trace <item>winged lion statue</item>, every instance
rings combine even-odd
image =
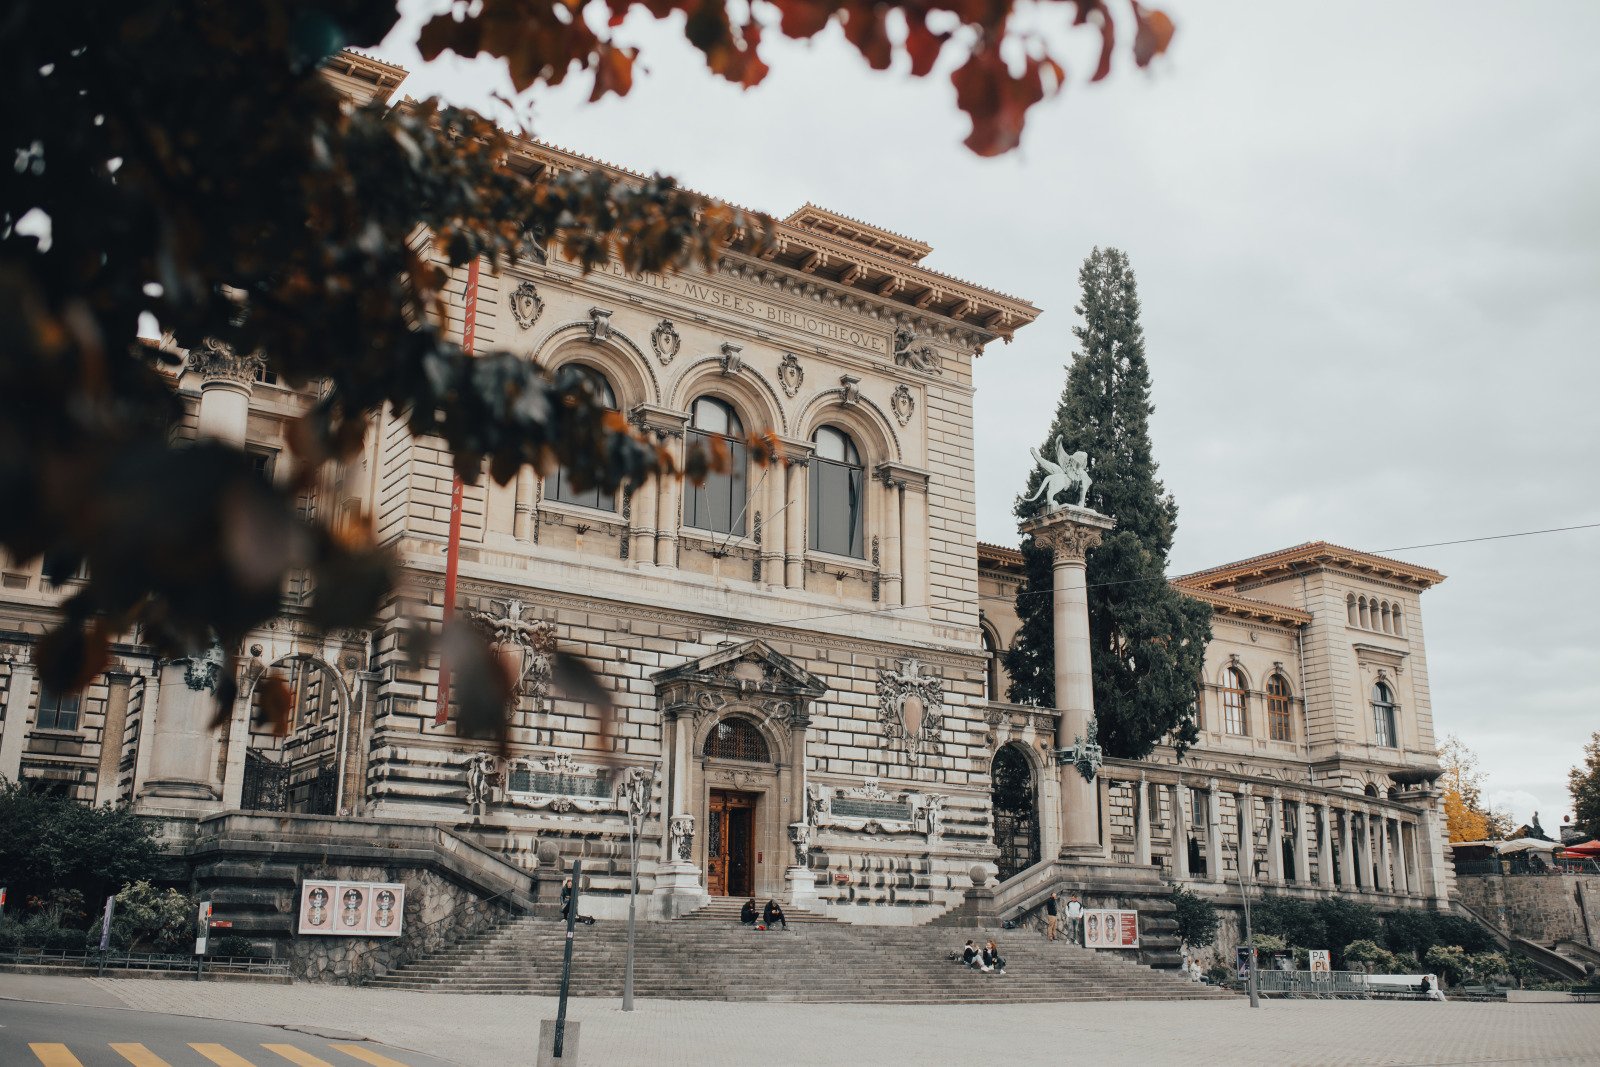
[[[1030,449],[1032,456],[1045,472],[1044,479],[1034,494],[1024,499],[1024,503],[1039,499],[1042,494],[1048,508],[1057,507],[1057,496],[1068,491],[1075,482],[1079,487],[1079,497],[1076,507],[1086,507],[1087,492],[1092,482],[1087,467],[1087,453],[1081,450],[1070,454],[1066,452],[1063,440],[1058,437],[1056,441],[1056,462],[1052,461],[1041,455],[1037,449]]]

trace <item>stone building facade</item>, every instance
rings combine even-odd
[[[481,624],[522,671],[507,757],[457,735],[452,707],[439,708],[439,665],[408,662],[408,628],[441,624],[453,477],[441,441],[413,437],[391,412],[374,419],[362,456],[328,475],[301,504],[334,521],[367,522],[402,563],[403,583],[371,629],[317,634],[302,622],[310,578],[289,581],[282,614],[243,642],[240,695],[227,726],[210,726],[220,652],[161,662],[129,635],[102,676],[75,698],[41,690],[31,655],[62,599],[34,566],[0,564],[0,775],[97,803],[125,803],[180,828],[219,811],[286,811],[366,820],[381,840],[385,824],[436,822],[544,877],[581,855],[599,915],[623,911],[628,829],[624,783],[645,774],[652,798],[640,868],[652,915],[672,917],[715,895],[775,896],[865,923],[925,923],[963,902],[976,883],[999,884],[996,907],[1020,903],[1059,846],[1064,822],[1098,821],[1095,868],[1165,867],[1179,878],[1217,881],[1241,851],[1261,881],[1361,889],[1400,903],[1443,902],[1448,894],[1430,780],[1436,772],[1418,599],[1439,574],[1333,546],[1306,546],[1179,580],[1219,613],[1199,703],[1205,742],[1180,766],[1165,751],[1142,765],[1111,761],[1086,795],[1054,763],[1062,713],[1008,704],[993,653],[1015,634],[1016,553],[976,542],[972,362],[1039,314],[1030,304],[926,268],[927,244],[808,204],[783,220],[765,254],[727,251],[714,269],[667,277],[543,262],[453,279],[448,306],[458,335],[472,317],[479,350],[510,349],[549,371],[576,364],[609,404],[666,447],[768,427],[782,446],[779,464],[746,463],[700,487],[666,480],[610,495],[576,491],[557,473],[463,487],[456,612]],[[258,362],[211,342],[166,341],[184,359],[173,384],[187,405],[183,433],[247,448],[268,478],[287,473],[289,425],[312,399],[275,381]],[[553,686],[550,651],[582,655],[610,689],[616,710],[605,715]],[[394,92],[401,69],[348,53],[328,73],[354,99]],[[255,683],[271,672],[288,681],[295,707],[286,737],[255,725]],[[605,165],[530,141],[522,163],[557,170]],[[1380,682],[1393,694],[1391,734],[1374,738],[1365,693]]]

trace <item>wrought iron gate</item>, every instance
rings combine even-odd
[[[241,805],[244,810],[279,812],[287,811],[288,806],[289,767],[269,758],[254,750],[246,751]]]
[[[1033,776],[1027,757],[1013,746],[1008,745],[997,751],[993,765],[992,812],[996,845],[999,851],[997,862],[999,879],[1003,881],[1038,862],[1040,857],[1037,799]]]

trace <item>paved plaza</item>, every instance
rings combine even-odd
[[[1268,1002],[1254,1012],[1242,999],[1236,1002],[1127,1002],[919,1007],[660,1001],[640,1001],[630,1017],[614,1001],[574,1000],[570,1016],[582,1023],[583,1063],[599,1065],[869,1065],[873,1066],[983,1063],[1052,1064],[1070,1061],[1141,1064],[1244,1065],[1600,1064],[1600,1006],[1357,1002]],[[0,975],[0,997],[151,1011],[218,1020],[331,1028],[464,1065],[531,1065],[539,1019],[554,1016],[555,1001],[539,997],[448,995],[310,985],[278,986],[140,979],[87,979]]]

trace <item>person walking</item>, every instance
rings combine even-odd
[[[1057,939],[1058,923],[1058,894],[1053,891],[1050,895],[1045,904],[1047,923],[1047,940],[1052,942]]]

